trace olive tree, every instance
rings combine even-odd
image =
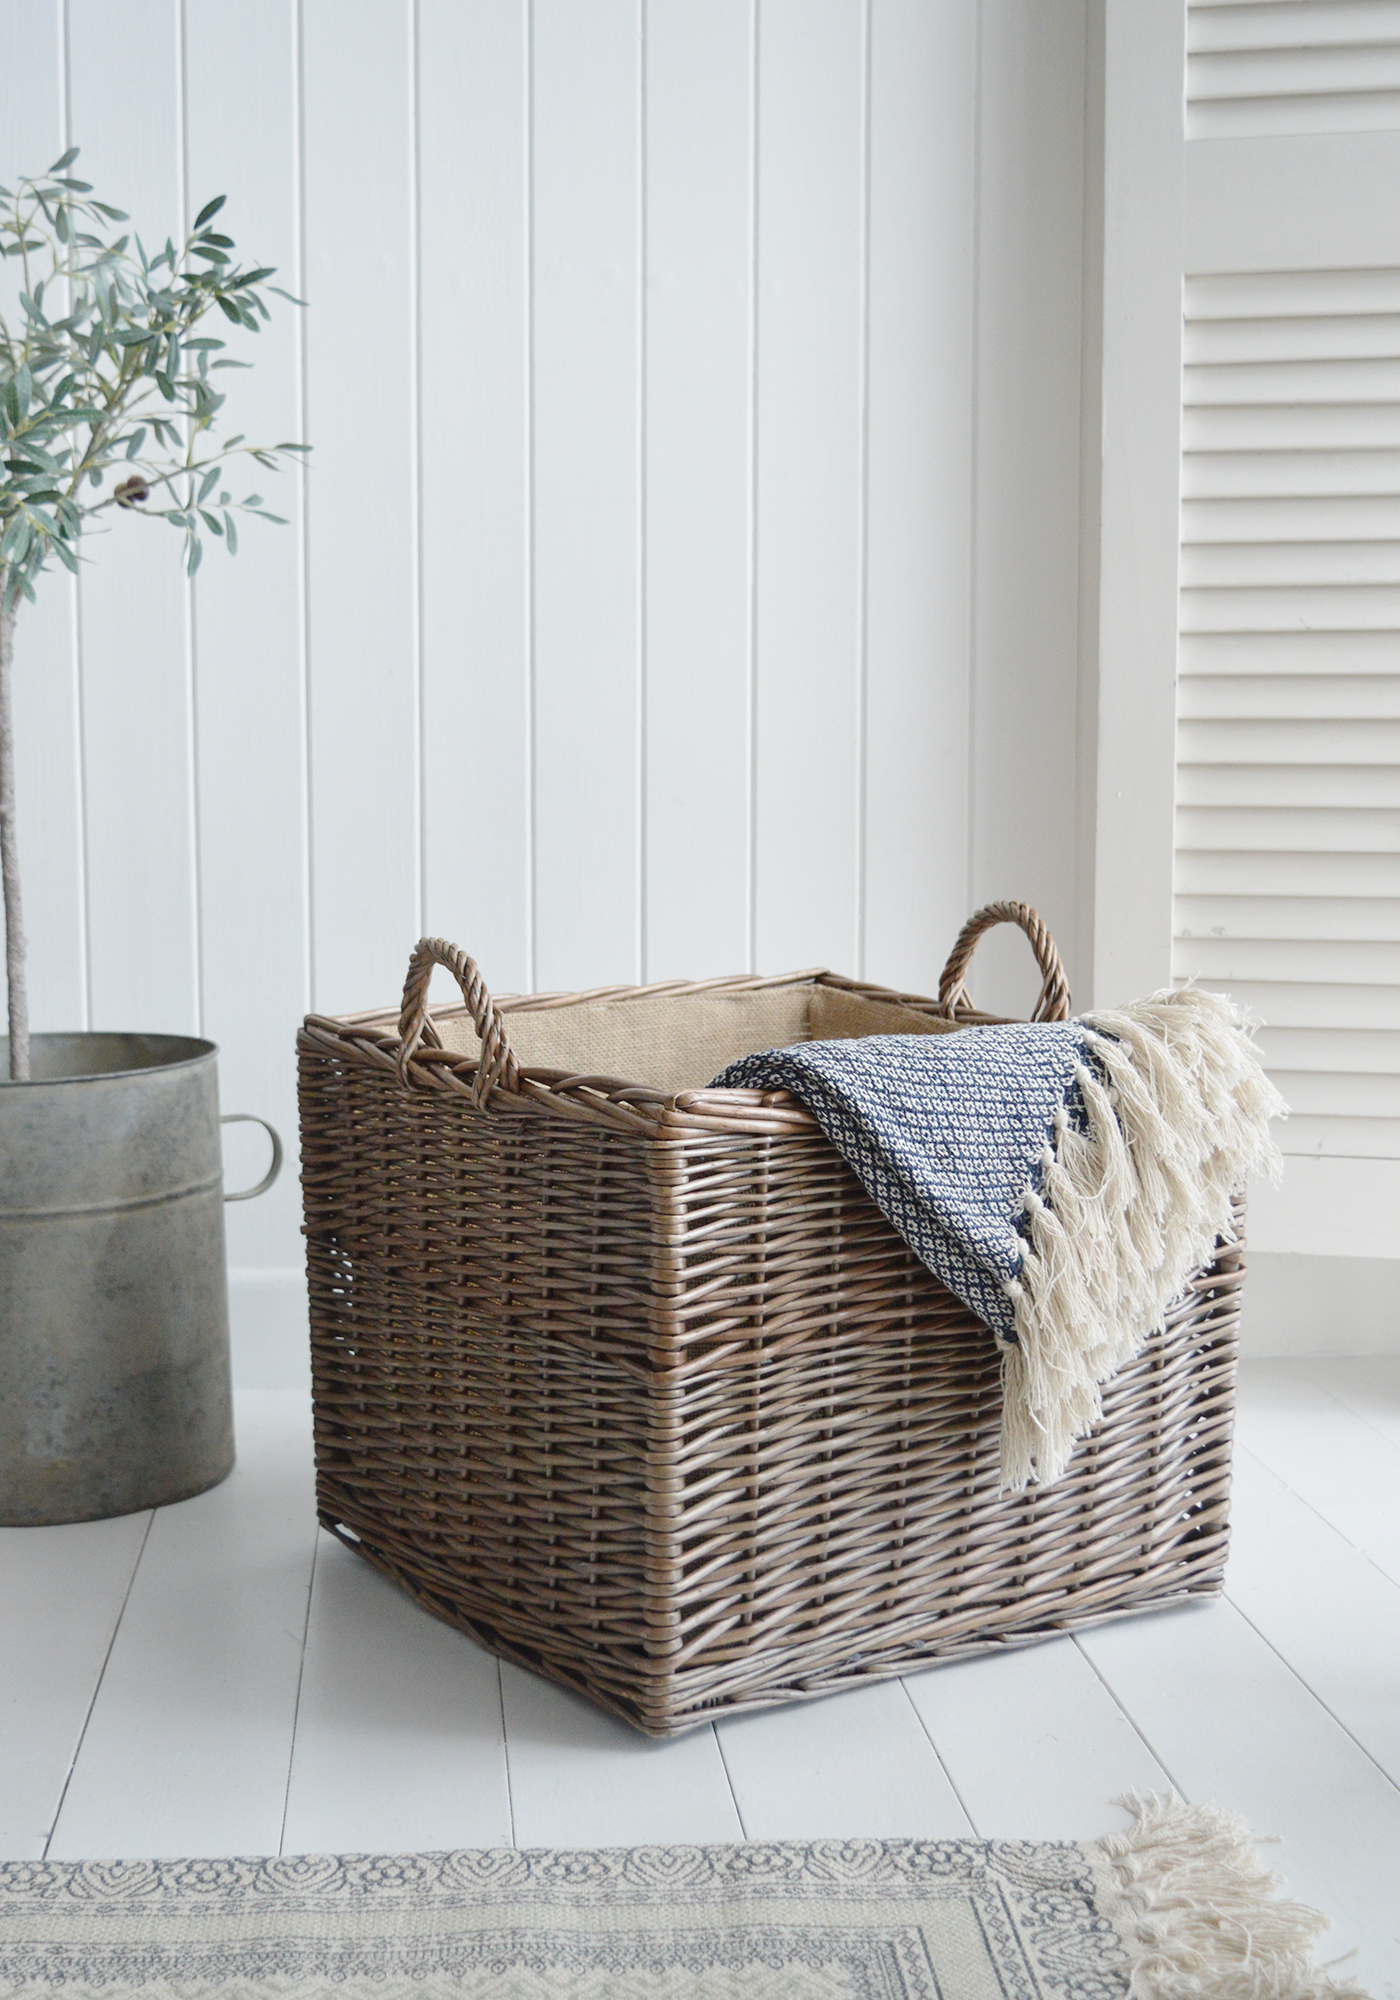
[[[239,267],[231,239],[213,226],[226,198],[209,201],[182,245],[168,239],[150,255],[123,212],[96,199],[89,184],[73,177],[74,147],[43,175],[0,190],[0,310],[0,873],[3,877],[11,1078],[23,1082],[30,1075],[26,959],[17,841],[12,687],[15,617],[41,572],[55,562],[77,574],[81,540],[99,516],[113,509],[163,520],[182,536],[185,571],[193,576],[210,535],[236,554],[239,512],[279,522],[254,491],[236,499],[227,482],[239,458],[269,469],[304,445],[251,446],[238,434],[214,444],[213,434],[224,399],[217,386],[218,371],[250,365],[228,356],[224,339],[202,329],[209,320],[257,333],[269,314],[266,298],[273,267]]]

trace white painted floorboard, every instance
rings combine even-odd
[[[1233,1554],[1226,1602],[1121,1623],[1047,1645],[974,1659],[814,1703],[724,1721],[669,1743],[652,1743],[574,1697],[496,1660],[432,1618],[314,1526],[307,1404],[299,1392],[247,1392],[239,1398],[240,1467],[225,1487],[151,1517],[0,1535],[0,1858],[139,1855],[516,1845],[580,1846],[840,1835],[1086,1838],[1122,1823],[1115,1795],[1167,1786],[1238,1808],[1264,1838],[1291,1891],[1332,1913],[1331,1951],[1359,1950],[1352,1969],[1375,2000],[1400,1998],[1400,1360],[1251,1363],[1243,1370]]]
[[[743,1839],[743,1832],[712,1727],[702,1728],[670,1741],[650,1740],[575,1695],[503,1662],[501,1670],[516,1844],[521,1847],[615,1846],[673,1842],[716,1843]]]
[[[1336,1952],[1359,1948],[1355,1972],[1375,2000],[1400,1995],[1400,1791],[1323,1707],[1299,1678],[1231,1603],[1216,1601],[1162,1616],[1128,1620],[1080,1634],[1079,1643],[1183,1795],[1193,1801],[1212,1801],[1241,1812],[1257,1836],[1282,1842],[1271,1862],[1285,1874],[1290,1892],[1332,1916]]]
[[[748,1839],[883,1838],[942,1838],[970,1836],[974,1830],[900,1681],[889,1681],[817,1701],[735,1717],[716,1726]]]
[[[320,1535],[282,1846],[284,1852],[406,1851],[512,1845],[498,1662],[423,1611],[383,1576],[325,1532]]]
[[[1236,1518],[1228,1578],[1227,1595],[1318,1699],[1396,1783],[1400,1785],[1400,1588],[1246,1450],[1237,1450],[1235,1472]]]
[[[3,1779],[0,1783],[0,1858],[25,1859],[42,1857],[53,1828],[68,1778],[152,1517],[144,1513],[107,1521],[29,1529],[0,1529],[0,1735],[3,1741]]]
[[[1358,1548],[1363,1550],[1395,1582],[1400,1584],[1400,1442],[1392,1442],[1381,1429],[1332,1394],[1295,1362],[1260,1362],[1243,1371],[1236,1438]]]
[[[941,1755],[977,1835],[994,1839],[1091,1839],[1128,1821],[1108,1803],[1128,1791],[1166,1790],[1166,1774],[1073,1639],[1067,1638],[1039,1646],[955,1662],[906,1679],[908,1693]]]
[[[1351,1410],[1396,1445],[1400,1447],[1400,1366],[1389,1356],[1342,1357],[1332,1361],[1310,1360],[1293,1364],[1296,1373]]]
[[[304,1400],[283,1391],[250,1391],[239,1398],[237,1466],[221,1487],[155,1514],[48,1852],[58,1858],[108,1858],[126,1855],[223,1855],[274,1851],[281,1836],[281,1803],[292,1746],[315,1533],[308,1412]]]

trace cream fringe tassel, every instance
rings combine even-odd
[[[1233,1235],[1231,1197],[1255,1171],[1277,1179],[1282,1164],[1267,1125],[1287,1108],[1259,1065],[1241,1013],[1221,996],[1189,988],[1160,993],[1125,1010],[1082,1016],[1091,1046],[1108,1078],[1107,1087],[1085,1066],[1076,1068],[1090,1130],[1076,1133],[1063,1109],[1057,1114],[1054,1146],[1043,1149],[1041,1187],[1024,1193],[1030,1233],[1020,1278],[1009,1285],[1020,1346],[1003,1350],[1002,1487],[1007,1492],[1054,1480],[1103,1411],[1099,1387],[1140,1351],[1193,1270],[1208,1262],[1217,1239]]]
[[[1328,1925],[1328,1918],[1302,1904],[1274,1897],[1281,1879],[1261,1868],[1248,1827],[1239,1816],[1210,1805],[1187,1806],[1173,1795],[1163,1800],[1132,1795],[1121,1800],[1136,1822],[1126,1833],[1108,1836],[1097,1844],[1123,1903],[1114,1913],[1133,1954],[1130,1987],[1133,2000],[1369,2000],[1351,1980],[1338,1981],[1313,1963],[1312,1942]]]

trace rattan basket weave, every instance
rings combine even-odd
[[[432,939],[415,950],[401,1014],[308,1019],[298,1040],[319,1514],[324,1524],[433,1611],[498,1653],[577,1689],[652,1735],[669,1735],[724,1712],[821,1694],[950,1656],[1014,1644],[1219,1590],[1225,1553],[1241,1252],[1231,1244],[1193,1282],[1142,1355],[1106,1388],[1104,1420],[1053,1487],[1010,1498],[998,1494],[999,1363],[989,1334],[897,1237],[804,1109],[782,1093],[703,1088],[724,1062],[749,1049],[848,1032],[949,1032],[976,1020],[963,981],[978,935],[1005,918],[1028,930],[1045,978],[1036,1017],[1065,1018],[1069,999],[1052,942],[1031,910],[1003,903],[979,914],[961,933],[935,1002],[814,973],[492,1001],[472,960]],[[426,993],[435,961],[457,974],[467,1004],[428,1015]]]

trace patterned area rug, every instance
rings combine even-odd
[[[554,2000],[1126,2000],[1126,1996],[1259,1996],[1259,2000],[1366,1999],[1312,1968],[1310,1941],[1324,1919],[1274,1897],[1241,1823],[1212,1809],[1134,1801],[1131,1832],[1098,1844],[862,1841],[565,1852],[518,1851],[168,1862],[13,1863],[0,1867],[0,1994],[90,2000]]]

